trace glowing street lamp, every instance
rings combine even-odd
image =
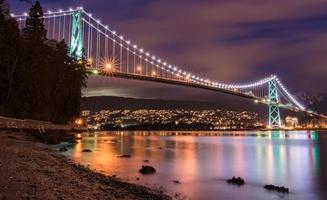
[[[92,71],[94,75],[98,75],[99,73],[99,71],[98,70],[94,70]]]
[[[156,71],[152,71],[151,75],[152,73],[152,76],[156,76],[157,75]]]
[[[187,75],[186,75],[185,79],[188,80],[190,80],[191,75],[189,74]]]
[[[117,62],[119,62],[113,58],[109,58],[111,59],[104,59],[102,62],[101,67],[102,65],[101,71],[107,75],[109,75],[114,72],[117,66]]]
[[[141,66],[137,66],[136,71],[137,69],[137,72],[141,73],[142,71],[142,67]]]
[[[106,63],[105,66],[106,70],[111,71],[113,68],[112,64],[110,63]]]
[[[93,61],[93,59],[92,58],[88,58],[87,63],[88,65],[92,65]]]

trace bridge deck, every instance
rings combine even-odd
[[[257,103],[268,105],[268,102],[266,102],[262,101],[262,98],[257,97],[231,90],[213,87],[211,86],[199,84],[189,81],[180,80],[164,78],[160,77],[148,76],[138,74],[134,74],[118,72],[112,72],[108,74],[102,73],[101,71],[97,71],[99,75],[107,76],[126,79],[139,80],[153,82],[163,83],[167,84],[184,86],[189,87],[203,89],[219,92],[236,96],[252,100],[256,100],[259,102]],[[280,103],[279,107],[284,109],[289,110],[296,112],[299,112],[299,110],[296,110],[292,107],[287,106]],[[327,119],[327,117],[316,113],[312,113],[307,111],[302,111],[308,114]],[[95,69],[89,68],[87,70],[88,73],[93,74]]]

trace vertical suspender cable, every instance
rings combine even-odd
[[[47,22],[47,38],[51,37],[50,36],[50,28],[51,18],[49,15]]]
[[[98,49],[99,37],[99,33],[96,29],[96,55],[95,56],[96,68],[98,68]],[[97,22],[97,29],[99,29],[99,25]]]
[[[127,49],[126,53],[127,55],[126,54],[127,58],[127,73],[129,73],[129,55],[128,46]]]
[[[85,32],[86,34],[85,27],[85,22],[86,21],[82,20],[82,36],[83,50],[83,56],[85,56],[86,52],[84,47],[87,46],[87,41],[84,40]]]
[[[90,51],[90,34],[91,30],[90,21],[91,19],[89,15],[88,31],[88,35],[87,46],[87,56],[89,60],[91,58]],[[90,64],[92,64],[91,62]]]
[[[62,39],[65,39],[66,23],[66,14],[64,14],[63,21],[63,28]]]
[[[53,26],[52,39],[55,39],[55,35],[56,23],[56,18],[54,14],[54,22]]]
[[[71,39],[72,25],[72,15],[69,15],[69,23],[68,27],[69,31],[68,38],[68,42],[70,45]]]
[[[143,70],[144,72],[143,68],[141,56],[139,57],[140,59],[140,65],[142,69],[141,73],[139,73],[143,75]]]
[[[146,60],[146,76],[148,76],[148,62]]]
[[[136,73],[136,69],[135,71],[136,66],[135,55],[135,48],[133,54],[134,70],[134,74]]]
[[[61,16],[59,16],[59,28],[57,38],[58,42],[60,40],[61,30]]]
[[[116,34],[112,33],[113,39],[113,48],[112,52],[113,50],[112,55],[113,53],[112,59],[115,59],[116,58],[115,53],[115,35]]]
[[[94,65],[95,59],[94,61],[95,57],[93,55],[93,29],[92,28],[94,27],[90,26],[90,31],[91,29],[90,34],[90,52],[89,56],[92,60],[92,64],[94,67]]]
[[[120,72],[122,72],[122,38],[120,41],[120,62],[119,60],[120,64]]]
[[[107,33],[107,29],[106,27],[105,34],[105,56],[103,57],[108,58],[108,40]]]

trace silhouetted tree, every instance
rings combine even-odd
[[[4,0],[0,0],[0,111],[5,114],[9,114],[9,109],[7,109],[13,105],[11,101],[14,95],[15,89],[17,86],[17,72],[22,63],[22,42],[19,31],[18,26],[16,21],[9,16],[9,11],[6,3]]]
[[[0,108],[0,114],[15,117],[48,120],[59,122],[65,122],[74,116],[79,114],[81,94],[81,88],[86,86],[86,80],[85,59],[77,60],[69,56],[68,48],[65,41],[58,42],[47,40],[42,8],[38,0],[33,5],[26,20],[26,24],[21,36],[16,21],[10,17],[4,0],[0,0],[1,11],[0,14]]]

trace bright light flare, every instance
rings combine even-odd
[[[114,58],[106,58],[108,59],[103,59],[100,64],[101,64],[101,70],[103,73],[107,75],[111,75],[112,73],[116,71],[118,64],[118,60]]]
[[[77,120],[76,118],[74,122],[75,124],[80,126],[84,124],[84,120],[81,118],[77,118]]]

